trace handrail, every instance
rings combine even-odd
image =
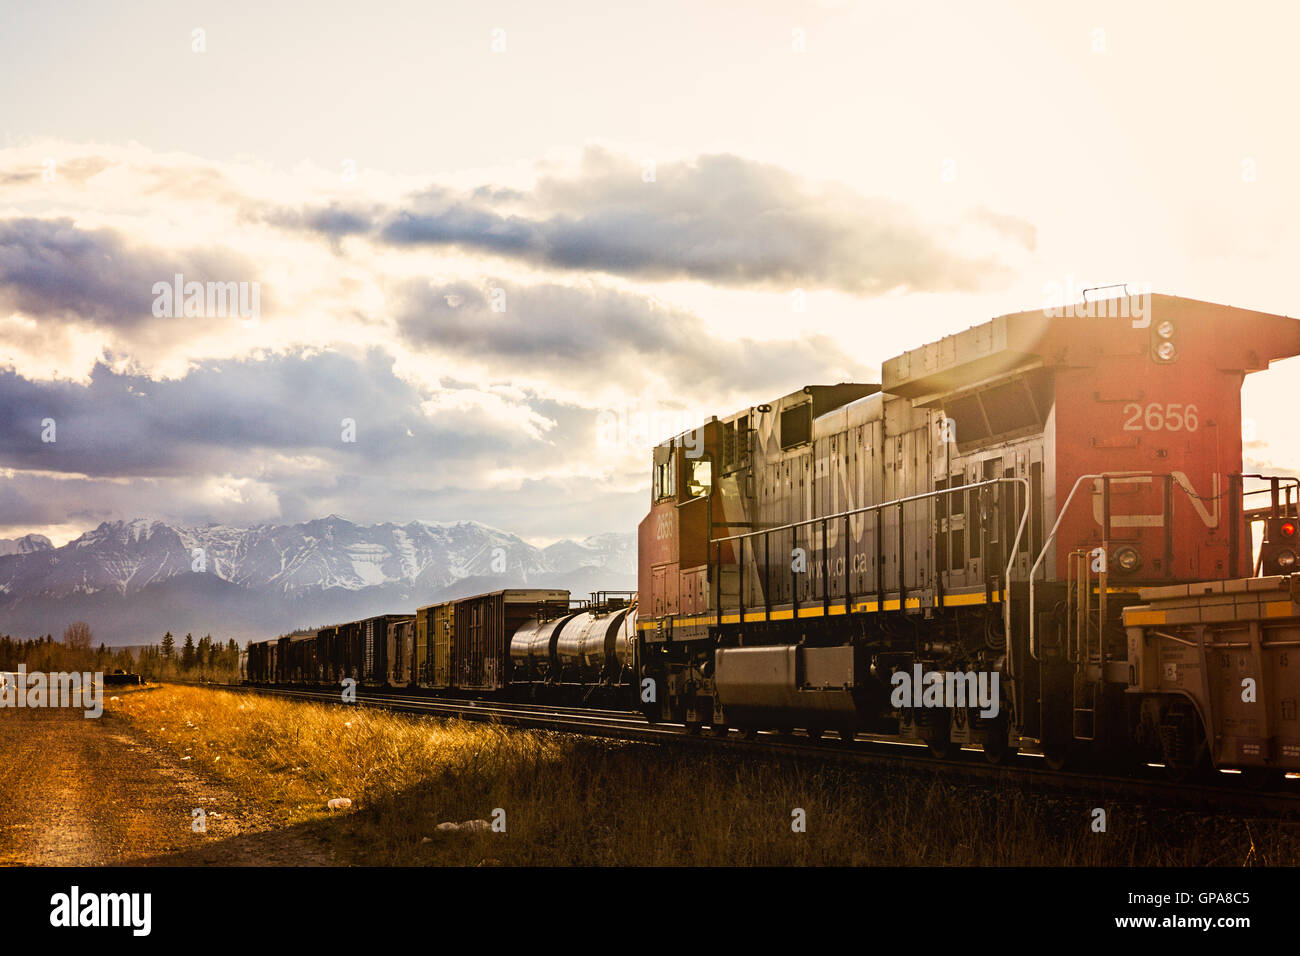
[[[1010,579],[1032,506],[1030,479],[1001,477],[956,487],[937,490],[786,524],[739,534],[709,539],[709,545],[717,546],[716,553],[720,556],[720,544],[763,535],[766,544],[768,535],[819,523],[825,528],[832,520],[845,520],[855,515],[897,507],[901,509],[903,505],[940,496],[979,490],[1001,484],[1019,485],[1024,491],[1020,520],[1009,550],[1009,557],[1002,576],[1004,631],[1004,638],[1009,654],[1013,644],[1011,639]],[[719,561],[718,613],[721,614],[721,561]],[[902,592],[903,556],[900,552],[899,560],[900,595]],[[743,607],[744,582],[742,573],[740,581],[740,607]],[[829,549],[823,534],[822,546],[824,559]],[[743,545],[739,553],[739,567],[743,570]],[[846,536],[845,543],[845,560],[848,561],[848,540]],[[792,598],[797,606],[797,594],[792,592]],[[882,530],[878,524],[876,531],[878,537]],[[765,586],[765,600],[769,597]],[[829,581],[823,573],[823,582]],[[849,596],[846,588],[845,600]]]
[[[737,539],[788,530],[794,528],[890,507],[897,506],[932,497],[977,489],[1004,482],[1015,482],[1028,486],[1028,479],[1002,477],[946,489],[942,489],[861,507],[829,515],[821,516],[779,526],[774,526],[736,535],[710,539],[709,544],[723,543]]]
[[[1081,475],[1077,478],[1068,495],[1049,534],[1045,536],[1042,550],[1030,571],[1029,590],[1029,630],[1028,649],[1032,660],[1039,661],[1036,644],[1035,593],[1036,574],[1053,542],[1080,485],[1085,481],[1093,481],[1114,478],[1126,479],[1131,478],[1156,477],[1160,473],[1151,472],[1105,472],[1101,473]],[[1181,482],[1174,482],[1181,487]]]

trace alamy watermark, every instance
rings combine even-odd
[[[687,458],[698,458],[704,453],[704,431],[700,424],[710,417],[691,410],[664,409],[658,407],[646,408],[634,405],[626,405],[619,408],[605,409],[598,414],[596,424],[596,446],[603,449],[643,449],[672,437],[680,436]]]
[[[73,885],[67,893],[56,893],[51,898],[50,925],[57,928],[95,927],[102,928],[129,928],[136,937],[148,936],[151,931],[151,916],[152,894],[147,892],[115,893],[82,892],[79,886]]]
[[[76,672],[28,673],[24,663],[16,671],[0,672],[0,708],[82,708],[86,719],[99,718],[103,712],[103,672]]]
[[[1081,318],[1126,318],[1131,320],[1133,328],[1145,328],[1151,324],[1151,284],[1147,282],[1134,282],[1098,287],[1084,287],[1077,285],[1073,276],[1067,276],[1064,283],[1049,282],[1044,287],[1043,315],[1050,318],[1064,317]],[[1109,290],[1118,290],[1119,294],[1104,298],[1097,294]]]
[[[161,281],[154,283],[151,290],[154,296],[151,313],[158,318],[194,317],[219,318],[238,316],[245,327],[255,326],[260,320],[260,283],[240,281],[216,282],[186,281],[183,274],[176,273],[172,282]]]
[[[955,672],[923,671],[921,664],[915,664],[912,671],[900,670],[891,675],[891,706],[902,710],[915,707],[960,708],[979,706],[979,717],[989,719],[996,718],[1000,709],[999,686],[1000,680],[998,672],[979,671]]]

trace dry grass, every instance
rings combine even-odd
[[[215,775],[285,826],[322,826],[328,798],[348,797],[354,804],[325,827],[339,859],[368,864],[645,865],[1198,865],[1295,864],[1300,861],[1300,834],[1295,824],[1251,822],[1032,793],[1010,784],[993,789],[952,785],[925,773],[887,772],[802,760],[744,757],[510,729],[482,723],[410,716],[192,687],[170,687],[126,696],[109,706],[156,742],[192,759],[195,771]],[[506,832],[439,833],[437,823],[491,818],[498,807],[505,812]],[[1108,810],[1108,831],[1095,834],[1090,827],[1094,805]],[[792,810],[806,811],[807,832],[792,832]]]

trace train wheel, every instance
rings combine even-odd
[[[702,725],[700,721],[685,721],[685,732],[689,735],[699,735],[702,729]]]
[[[1049,769],[1055,771],[1062,771],[1071,765],[1073,756],[1069,744],[1062,742],[1043,742],[1042,747],[1046,765]]]
[[[729,734],[730,728],[724,724],[719,724],[710,726],[710,732],[712,736],[719,738],[726,738]]]
[[[983,748],[983,752],[987,762],[994,765],[1006,765],[1017,754],[1018,748],[1012,747],[1001,734],[994,737],[986,738]]]
[[[850,728],[839,728],[837,732],[840,742],[845,743],[853,743],[856,737],[856,731]]]
[[[813,740],[817,740],[821,739],[824,733],[824,728],[820,727],[806,727],[806,733],[809,738]]]
[[[783,725],[776,728],[775,729],[777,733],[786,736],[791,736],[794,732],[794,728],[790,725]]]
[[[752,727],[747,727],[742,729],[744,739],[749,740],[754,740],[758,738],[759,734],[758,728]]]
[[[1005,710],[999,716],[986,723],[983,728],[984,732],[983,737],[982,750],[987,763],[994,765],[1004,765],[1017,753],[1018,749],[1010,744],[1008,737],[1008,721]]]
[[[927,745],[931,755],[937,759],[950,759],[960,751],[960,747],[951,740],[946,732],[942,737],[927,739]]]

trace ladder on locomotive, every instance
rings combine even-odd
[[[1072,734],[1076,740],[1092,741],[1097,737],[1097,710],[1103,687],[1103,674],[1105,661],[1104,628],[1107,612],[1107,590],[1105,564],[1093,578],[1094,552],[1080,549],[1071,552],[1067,559],[1066,655],[1068,661],[1074,664]],[[1096,600],[1094,604],[1094,579]]]

